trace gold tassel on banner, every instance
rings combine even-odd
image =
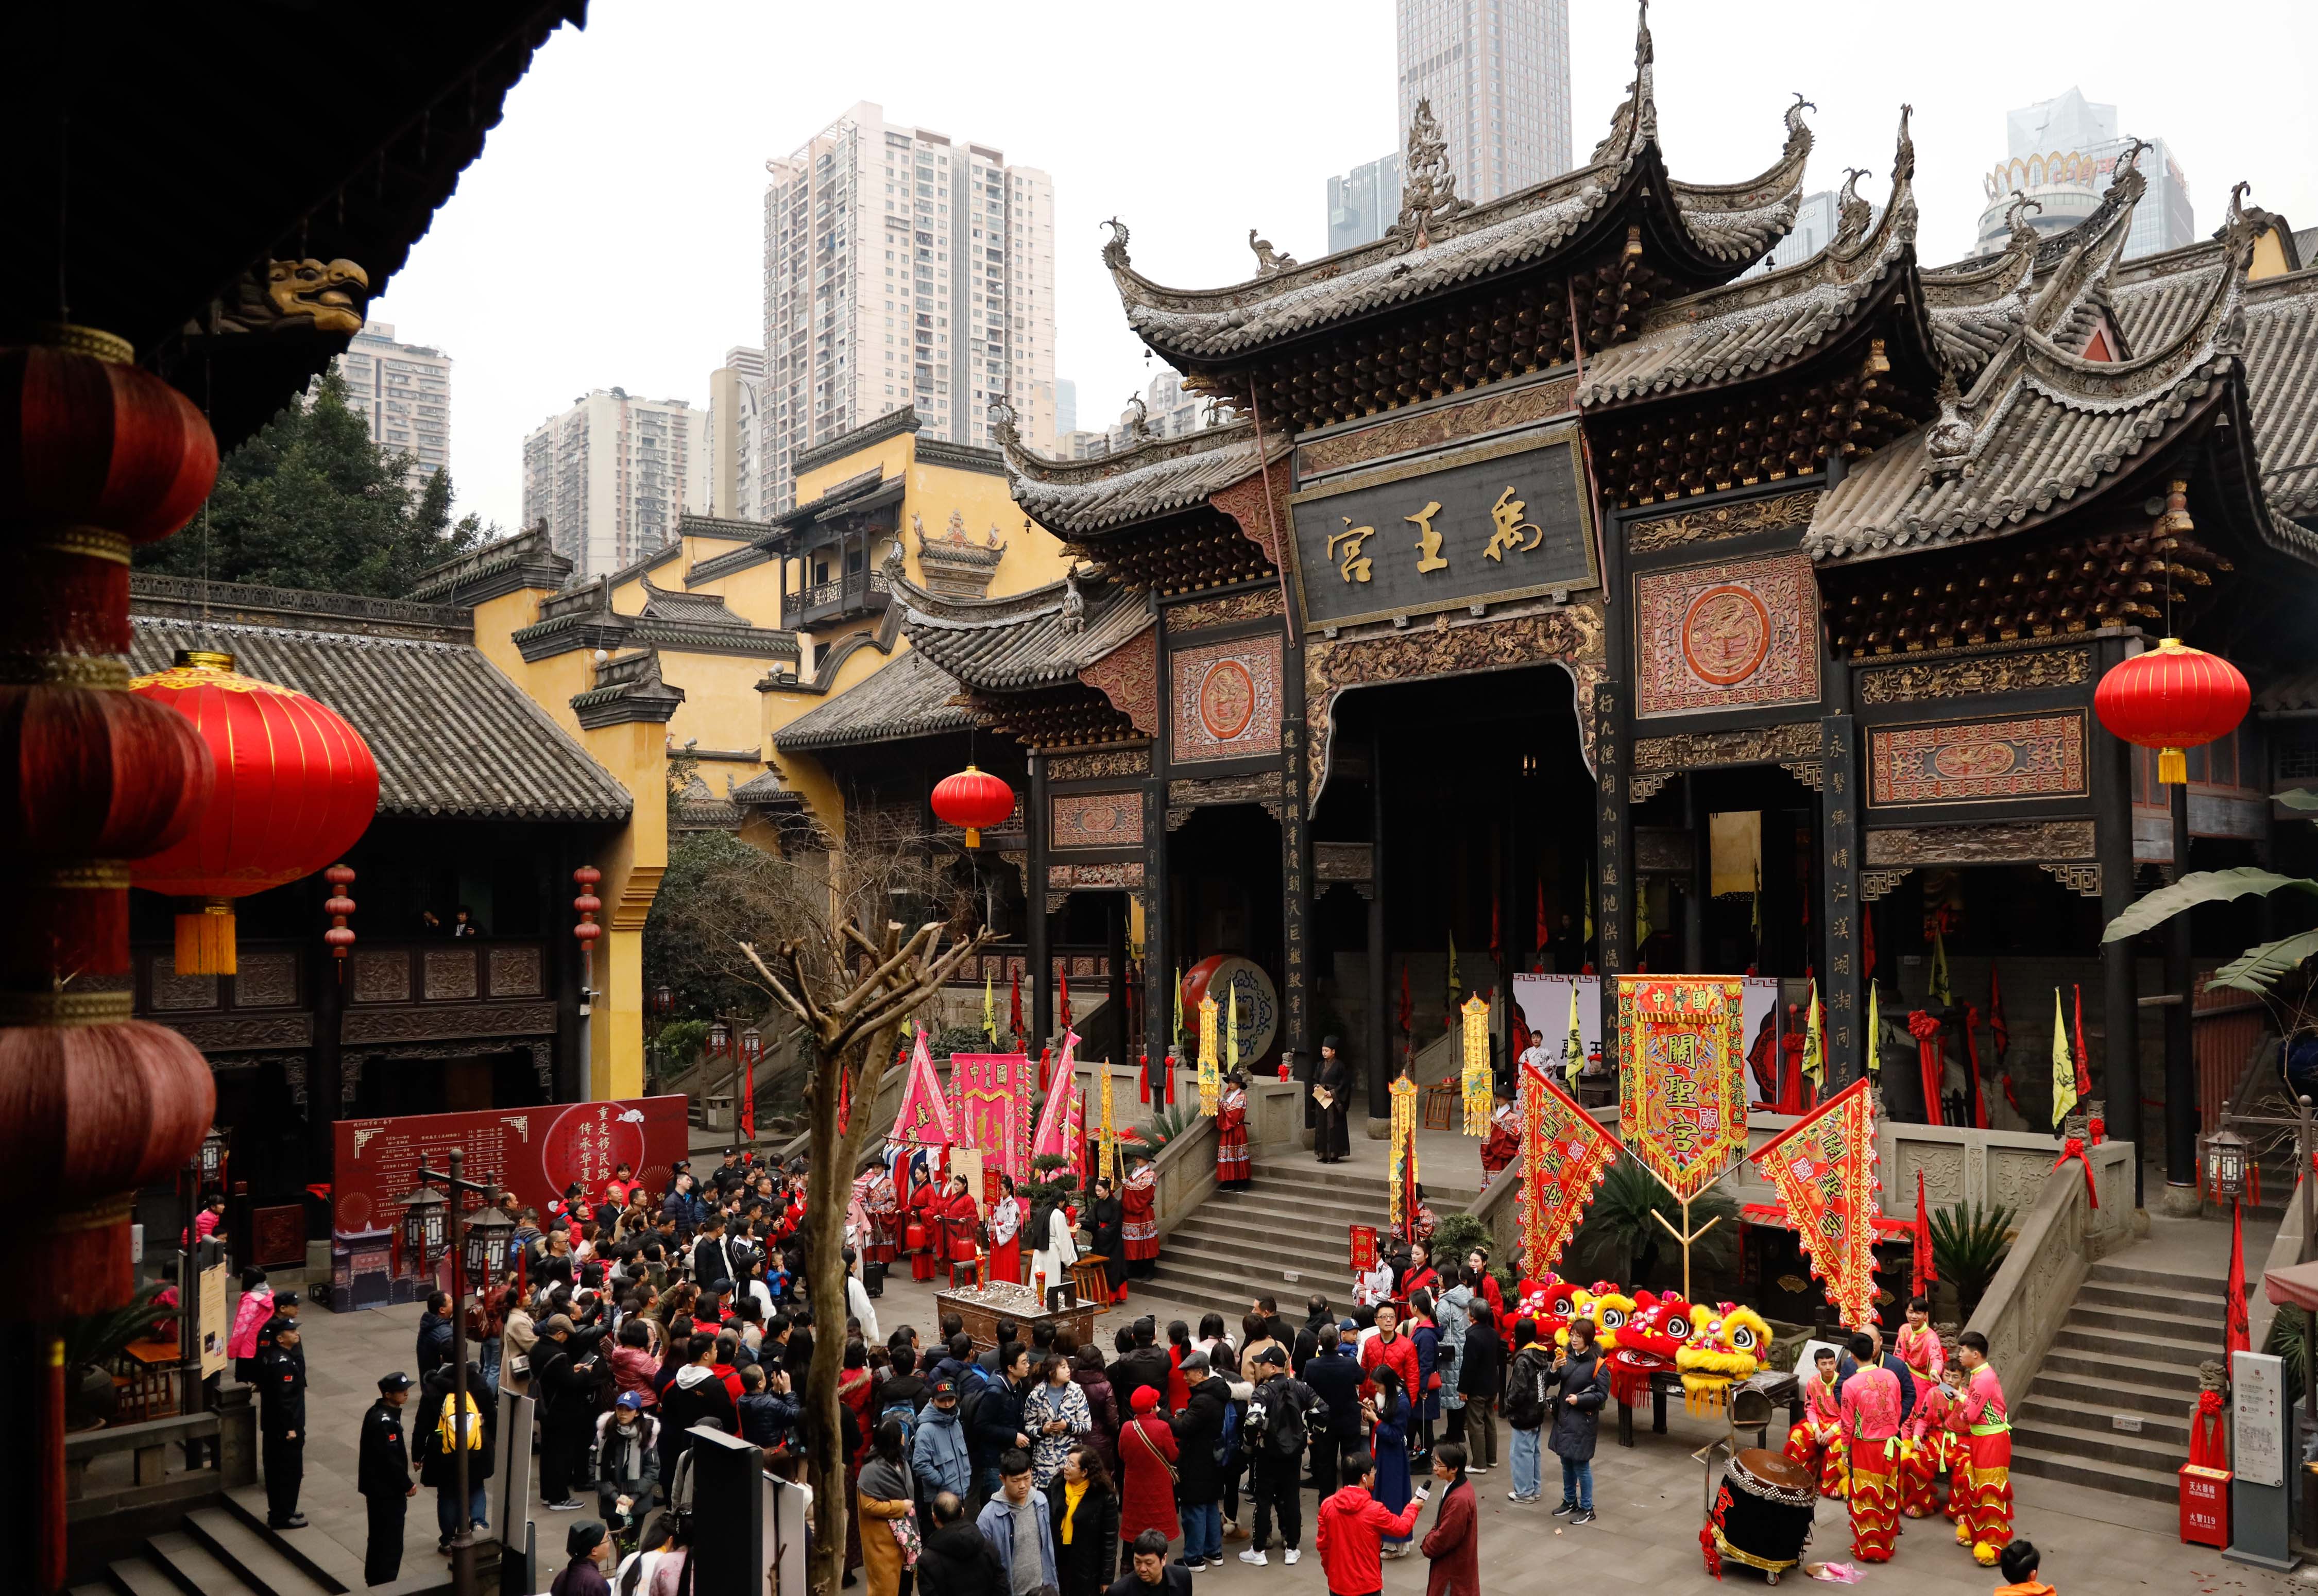
[[[1406,1072],[1390,1086],[1389,1134],[1390,1158],[1388,1223],[1393,1231],[1401,1232],[1409,1219],[1403,1198],[1416,1179],[1415,1169],[1417,1086]]]
[[[1116,1180],[1118,1158],[1114,1113],[1114,1085],[1111,1072],[1107,1063],[1099,1070],[1101,1080],[1101,1148],[1098,1174],[1105,1180]]]
[[[1493,1111],[1493,1080],[1489,1054],[1489,1004],[1477,993],[1463,1005],[1463,1065],[1461,1080],[1465,1134],[1470,1136],[1487,1136]]]
[[[1197,1076],[1200,1112],[1203,1116],[1215,1116],[1219,1113],[1220,1074],[1218,1064],[1218,1005],[1210,991],[1202,997],[1198,1009],[1199,1045]]]
[[[1238,1015],[1239,1004],[1236,988],[1233,987],[1229,993],[1229,1005],[1226,1021],[1226,1047],[1224,1065],[1227,1071],[1236,1071],[1239,1063]]]

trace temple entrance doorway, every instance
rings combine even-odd
[[[1271,980],[1275,996],[1284,990],[1280,821],[1261,803],[1235,803],[1199,807],[1168,839],[1170,910],[1174,976],[1190,971],[1201,961],[1215,955],[1239,956],[1259,966]],[[1274,1022],[1269,1046],[1239,1059],[1243,1069],[1275,1069],[1285,1038],[1286,1026]],[[1183,1059],[1197,1059],[1197,1017],[1187,1010],[1183,1017]]]

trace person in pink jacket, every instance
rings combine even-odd
[[[238,1301],[227,1347],[228,1355],[235,1360],[236,1379],[244,1384],[255,1384],[258,1331],[273,1312],[273,1297],[264,1269],[253,1266],[243,1269],[240,1279],[242,1294]]]

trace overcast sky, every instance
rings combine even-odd
[[[952,3],[776,4],[767,0],[593,0],[585,31],[562,30],[543,48],[476,164],[371,315],[456,360],[451,462],[460,503],[511,530],[519,523],[521,436],[592,387],[706,404],[708,374],[729,345],[761,343],[763,161],[790,152],[858,99],[883,103],[889,120],[992,145],[1054,177],[1058,241],[1057,375],[1077,381],[1081,426],[1103,426],[1156,369],[1126,329],[1099,254],[1105,216],[1129,223],[1137,268],[1172,286],[1211,287],[1249,275],[1248,227],[1305,260],[1325,252],[1325,178],[1397,148],[1391,0],[1177,0],[1113,7],[1025,0],[971,12]],[[1981,177],[2005,152],[2004,112],[2077,87],[2118,107],[2124,133],[2166,139],[2188,177],[2201,233],[2218,226],[2233,181],[2251,180],[2252,200],[2305,227],[2318,224],[2318,8],[2303,0],[2063,5],[2044,0],[1952,0],[1901,6],[1860,0],[1660,0],[1652,12],[1662,143],[1677,178],[1718,183],[1755,175],[1776,156],[1792,90],[1817,103],[1810,188],[1836,187],[1846,165],[1871,168],[1861,192],[1882,201],[1900,103],[1914,103],[1922,258],[1943,263],[1967,251],[1983,203]],[[1634,9],[1626,0],[1571,0],[1575,155],[1591,151],[1631,76]]]

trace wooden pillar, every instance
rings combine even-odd
[[[1395,1040],[1391,1022],[1389,971],[1391,953],[1386,940],[1385,891],[1385,804],[1386,737],[1380,724],[1372,738],[1370,758],[1371,835],[1370,893],[1367,907],[1368,955],[1367,999],[1368,1038],[1363,1062],[1367,1115],[1372,1118],[1386,1116]]]
[[[1697,775],[1686,772],[1683,775],[1685,825],[1691,838],[1694,863],[1690,880],[1685,884],[1683,925],[1685,970],[1691,973],[1705,973],[1703,910],[1711,888],[1712,858],[1710,828],[1698,793]]]
[[[1288,651],[1282,683],[1285,703],[1282,727],[1281,811],[1282,954],[1284,1021],[1282,1058],[1298,1076],[1305,1075],[1313,1053],[1309,1033],[1313,990],[1310,934],[1311,858],[1307,798],[1308,778],[1299,653]]]
[[[2135,1206],[2145,1206],[2143,1181],[2147,1148],[2143,1144],[2136,968],[2133,938],[2102,944],[2104,1052],[2101,1082],[2107,1132],[2113,1138],[2136,1143],[2133,1171]],[[2133,747],[2100,727],[2096,720],[2091,727],[2093,793],[2104,921],[2124,912],[2134,902],[2134,864],[2132,818]],[[2095,663],[2102,672],[2123,659],[2122,647],[2113,639],[2097,645]]]
[[[1031,989],[1030,1034],[1026,1045],[1034,1055],[1053,1033],[1054,998],[1047,874],[1049,799],[1047,755],[1035,749],[1029,757],[1030,794],[1024,811],[1028,858],[1026,890],[1026,934],[1028,976]]]
[[[1145,785],[1145,883],[1142,899],[1144,909],[1144,1027],[1137,1045],[1154,1060],[1163,1060],[1172,1044],[1173,963],[1168,873],[1168,838],[1165,784],[1158,774],[1161,767],[1160,750],[1155,740],[1151,750],[1151,776]]]
[[[2197,1074],[2192,1039],[2193,970],[2190,915],[2182,912],[2165,923],[2164,973],[2168,1001],[2164,1010],[2166,1212],[2194,1215],[2199,1206],[2197,1195],[2198,1118]],[[2188,787],[2185,782],[2164,788],[2170,796],[2174,879],[2179,882],[2189,870]]]
[[[1601,979],[1601,1031],[1605,1062],[1617,1057],[1617,975],[1629,970],[1634,893],[1640,883],[1634,867],[1631,813],[1629,799],[1625,685],[1604,681],[1595,688],[1596,829],[1595,868],[1598,970]]]
[[[1819,985],[1826,1011],[1827,1088],[1830,1092],[1852,1082],[1862,1071],[1865,1046],[1860,928],[1865,906],[1860,895],[1857,767],[1854,717],[1845,713],[1822,719],[1819,874],[1824,884],[1820,919],[1826,941]]]

